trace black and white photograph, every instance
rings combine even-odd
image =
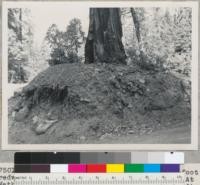
[[[3,148],[16,149],[30,145],[30,149],[68,149],[99,150],[104,149],[121,150],[148,149],[193,149],[197,146],[198,102],[198,8],[196,2],[119,2],[54,2],[3,2],[3,9],[2,29],[3,37],[3,66],[2,86],[3,94],[2,102],[3,112],[2,132],[3,138]]]

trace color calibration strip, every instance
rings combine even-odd
[[[39,165],[33,164],[35,165],[15,165],[15,173],[176,173],[180,172],[180,164],[61,164]]]
[[[116,163],[129,164],[129,163],[134,164],[184,164],[184,153],[182,152],[116,152],[85,152],[81,153],[75,152],[60,152],[56,153],[50,152],[16,152],[15,155],[14,163],[17,164],[112,164]]]

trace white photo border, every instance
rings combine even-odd
[[[89,1],[84,1],[38,1],[17,1],[4,1],[2,4],[2,70],[2,150],[41,150],[56,151],[60,150],[71,151],[121,151],[144,150],[198,150],[198,44],[199,40],[198,36],[199,30],[198,31],[199,17],[199,1],[133,1]],[[191,110],[191,144],[8,144],[8,100],[7,95],[8,85],[8,63],[7,58],[8,54],[7,35],[8,37],[7,18],[7,12],[8,8],[21,8],[31,6],[37,6],[44,5],[50,3],[57,3],[72,6],[72,5],[79,6],[96,7],[191,7],[192,9],[192,72],[191,78],[192,84],[191,91],[192,89],[191,102],[192,103]]]

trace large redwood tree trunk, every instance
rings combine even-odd
[[[90,11],[90,19],[88,35],[85,47],[85,63],[96,63],[100,62],[109,63],[126,63],[125,58],[126,60],[126,57],[124,49],[122,42],[122,29],[120,13],[120,9],[118,8],[91,8]]]

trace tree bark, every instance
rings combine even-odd
[[[120,9],[118,8],[91,8],[90,11],[90,19],[88,35],[86,42],[85,49],[85,63],[99,63],[97,62],[106,63],[126,63],[126,57],[124,48],[122,42],[122,29],[120,13]]]
[[[138,41],[139,53],[140,61],[142,62],[144,61],[144,57],[143,52],[141,48],[141,42],[140,27],[140,23],[136,12],[134,8],[130,8],[131,13],[132,15],[133,23],[135,28],[136,36]]]
[[[136,13],[134,9],[135,8],[131,8],[131,12],[133,20],[134,25],[135,27],[136,35],[138,42],[139,44],[141,40],[140,31],[140,24]]]

